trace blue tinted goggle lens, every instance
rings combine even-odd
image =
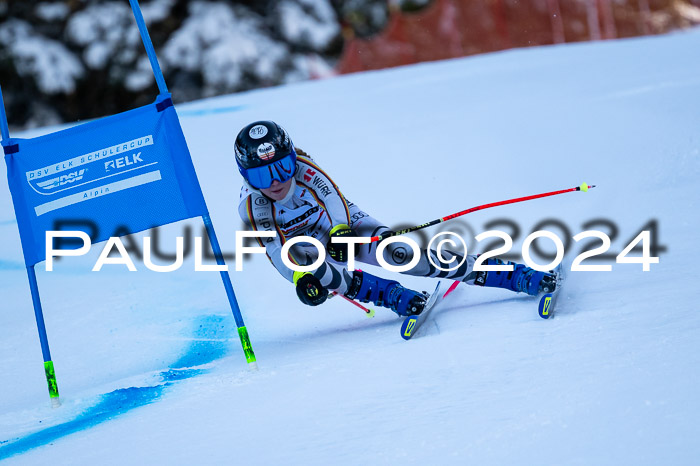
[[[246,177],[249,183],[256,189],[265,189],[270,187],[275,179],[283,184],[294,176],[295,170],[296,154],[292,153],[271,164],[265,166],[247,169],[246,172]]]

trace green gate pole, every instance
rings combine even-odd
[[[220,272],[235,321],[238,328],[238,332],[248,366],[252,370],[257,370],[258,368],[255,355],[252,348],[247,330],[241,314],[228,272],[225,269]],[[202,217],[218,265],[225,265],[221,249],[216,236],[210,217],[207,215]]]

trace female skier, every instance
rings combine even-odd
[[[281,126],[271,121],[256,121],[244,127],[237,136],[234,148],[237,165],[245,181],[240,197],[239,212],[244,222],[256,231],[276,232],[276,236],[258,239],[275,268],[288,280],[294,284],[299,298],[304,304],[315,306],[323,303],[331,290],[340,293],[351,299],[386,307],[403,316],[419,314],[424,308],[427,298],[424,294],[403,287],[397,281],[389,280],[361,271],[349,272],[346,267],[348,251],[347,244],[331,243],[331,237],[355,236],[370,237],[385,234],[390,229],[346,199],[333,181],[308,154],[294,146],[288,134]],[[451,272],[442,271],[433,266],[428,258],[429,253],[437,265],[437,252],[422,250],[417,265],[405,273],[416,276],[442,278],[461,281],[475,285],[503,288],[535,296],[543,286],[551,291],[555,288],[554,275],[537,271],[520,264],[513,264],[515,270],[508,272],[473,272],[473,266],[477,256],[469,254],[461,266]],[[295,272],[284,264],[282,258],[282,245],[291,238],[303,235],[313,237],[326,246],[327,259],[313,272]],[[318,250],[310,243],[298,243],[289,248],[289,261],[298,265],[311,265],[318,257]],[[391,265],[405,265],[412,260],[412,250],[394,242],[385,249],[383,257]],[[375,255],[377,242],[361,245],[356,248],[356,261],[379,266]],[[504,264],[499,259],[488,259],[486,265]],[[460,262],[462,255],[451,253]]]

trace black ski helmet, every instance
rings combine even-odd
[[[247,179],[246,170],[271,164],[291,154],[296,158],[294,146],[287,132],[279,125],[272,121],[256,121],[245,126],[238,134],[235,141],[234,149],[237,165],[243,177]]]

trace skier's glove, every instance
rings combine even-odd
[[[344,263],[348,261],[348,244],[340,243],[334,243],[330,240],[326,248],[329,256],[336,261]],[[330,238],[350,236],[358,236],[347,224],[339,224],[332,228],[329,234]],[[355,244],[355,255],[357,255],[359,251],[359,244]]]
[[[296,287],[296,292],[300,300],[306,305],[315,306],[322,304],[328,298],[328,290],[322,286],[321,282],[312,273],[306,272],[295,272],[294,275],[293,280]]]

